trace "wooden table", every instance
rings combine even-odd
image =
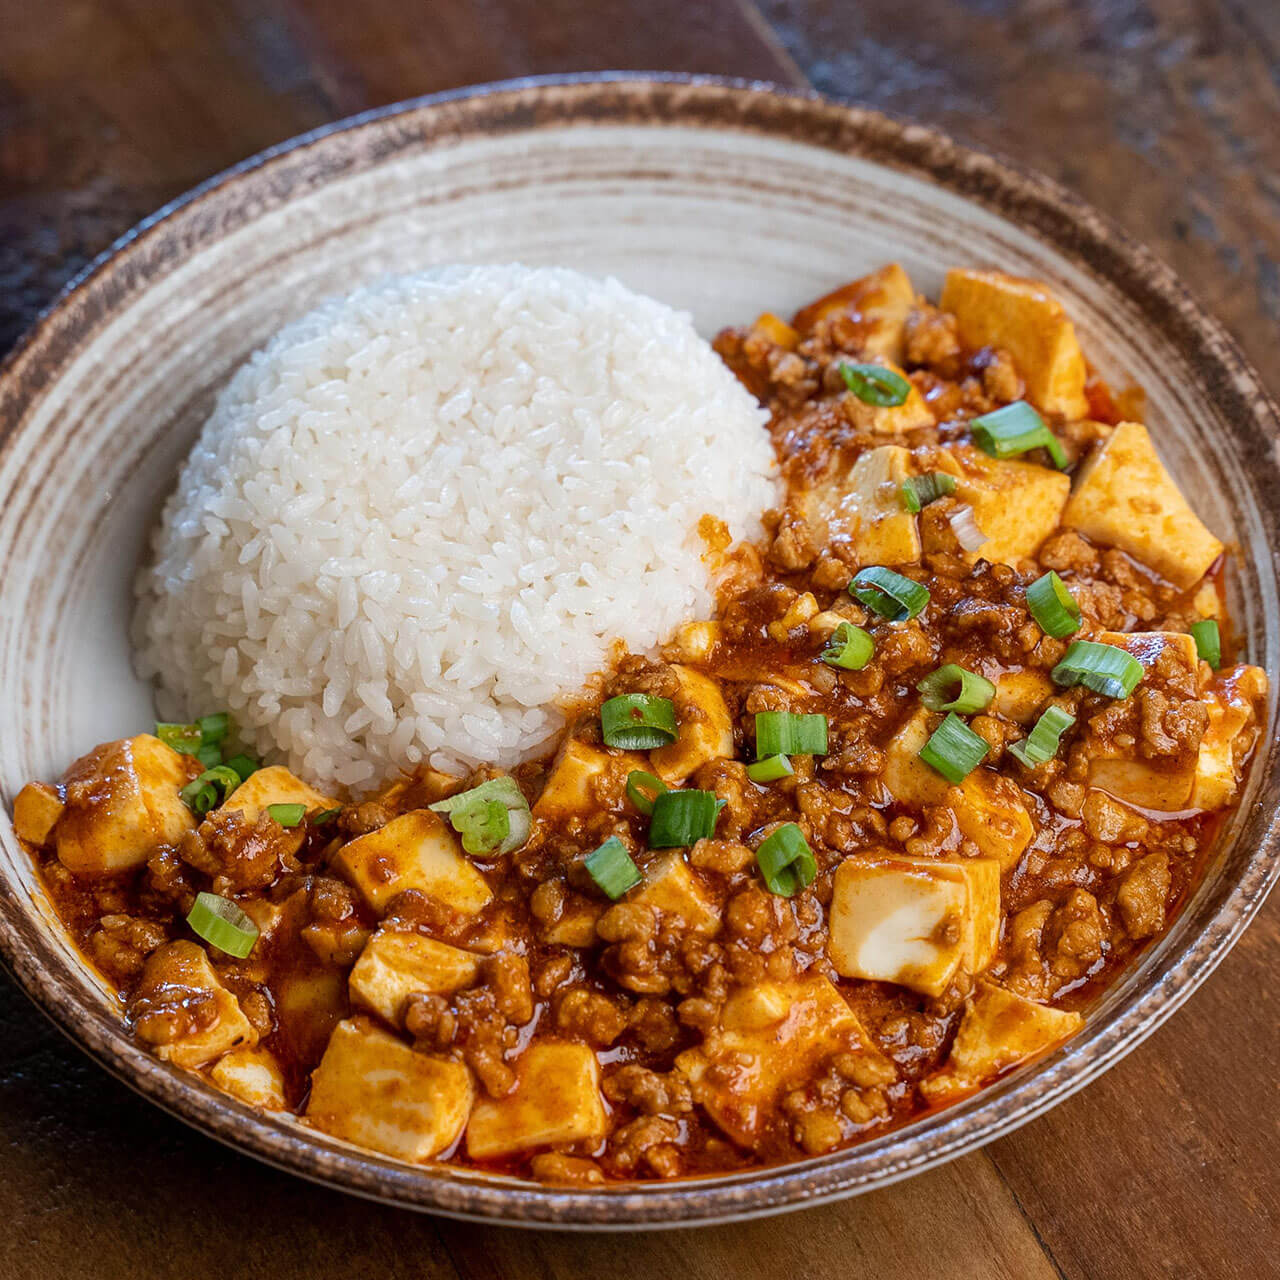
[[[62,282],[129,225],[178,192],[264,146],[367,107],[458,85],[531,73],[616,68],[720,72],[815,87],[928,121],[1060,177],[1157,249],[1228,325],[1280,392],[1280,6],[1261,0],[1032,0],[434,0],[0,0],[0,353]],[[703,1231],[592,1238],[468,1226],[377,1207],[296,1181],[225,1150],[140,1102],[62,1040],[14,988],[0,987],[0,1267],[4,1277],[160,1278],[270,1273],[273,1277],[492,1277],[858,1277],[1266,1277],[1280,1272],[1280,1148],[1277,1144],[1280,901],[1273,900],[1230,957],[1171,1023],[1098,1083],[1010,1138],[928,1175],[852,1202],[773,1221]]]

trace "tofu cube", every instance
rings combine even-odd
[[[677,628],[667,650],[670,660],[688,663],[708,663],[724,631],[720,622],[703,620],[685,623]]]
[[[1026,384],[1028,400],[1044,411],[1070,419],[1083,419],[1089,411],[1085,390],[1087,369],[1073,326],[1058,300],[1039,282],[992,271],[953,269],[947,275],[939,302],[940,308],[956,317],[960,338],[971,350],[987,346],[1002,348],[1009,353]]]
[[[1033,556],[1043,542],[1057,529],[1070,492],[1070,478],[1064,473],[1029,462],[992,458],[974,446],[959,444],[931,450],[936,467],[957,477],[956,499],[971,506],[976,524],[987,538],[981,547],[965,554],[971,563],[979,559],[1016,567],[1021,561]]]
[[[198,761],[178,753],[152,735],[143,735],[102,745],[73,764],[65,776],[65,807],[52,833],[57,855],[67,869],[78,875],[114,874],[141,866],[158,847],[176,845],[197,823],[180,796],[180,790],[199,770]]]
[[[1259,730],[1259,709],[1268,687],[1267,677],[1260,668],[1242,665],[1220,674],[1205,695],[1210,720],[1200,746],[1190,807],[1202,811],[1213,811],[1224,807],[1234,799],[1239,786],[1239,768],[1256,740]]]
[[[416,993],[446,995],[476,982],[479,959],[471,953],[417,933],[389,929],[383,926],[369,939],[349,975],[349,989],[353,1002],[375,1012],[392,1025],[401,1024],[407,999]]]
[[[876,435],[898,435],[921,428],[934,426],[935,420],[930,408],[918,389],[908,379],[905,371],[888,360],[875,361],[907,381],[910,389],[905,400],[899,405],[882,406],[869,404],[850,391],[845,394],[842,404],[845,415],[858,432]]]
[[[600,1071],[596,1055],[587,1045],[540,1041],[527,1048],[514,1065],[516,1083],[512,1092],[502,1099],[483,1098],[476,1104],[466,1131],[467,1154],[473,1159],[490,1160],[548,1146],[601,1141],[608,1131],[608,1122],[600,1089]]]
[[[803,334],[810,333],[818,322],[842,312],[854,320],[859,329],[858,342],[861,354],[882,357],[900,363],[904,357],[904,333],[906,320],[915,303],[915,293],[908,275],[899,264],[893,263],[848,284],[801,309],[793,319],[793,327]]]
[[[1094,542],[1123,551],[1184,591],[1199,581],[1223,551],[1223,544],[1200,521],[1157,455],[1145,425],[1129,422],[1119,424],[1105,442],[1095,449],[1077,473],[1075,489],[1063,512],[1062,523],[1083,533]]]
[[[552,824],[598,811],[623,811],[628,804],[625,789],[627,775],[634,770],[649,771],[649,762],[646,756],[635,752],[614,751],[592,747],[570,736],[564,742],[553,764],[541,794],[532,807],[532,816]]]
[[[984,856],[994,857],[1006,871],[1017,863],[1034,837],[1034,825],[1021,797],[1022,793],[1012,781],[987,769],[976,769],[956,788],[918,757],[931,733],[929,712],[921,709],[901,728],[888,745],[882,781],[896,800],[915,809],[939,804],[951,808],[961,833],[973,842]]]
[[[680,686],[673,700],[678,721],[678,737],[675,743],[651,751],[649,757],[655,773],[670,786],[679,786],[703,764],[712,760],[733,757],[733,721],[718,684],[710,678],[688,667],[676,664],[671,667]]]
[[[902,507],[901,484],[912,474],[909,450],[899,446],[881,446],[861,454],[847,471],[839,462],[804,493],[805,518],[816,530],[825,530],[824,541],[851,539],[862,564],[899,564],[918,563],[922,552],[917,517]]]
[[[355,886],[372,909],[381,913],[393,897],[412,888],[426,893],[464,914],[478,913],[493,897],[484,877],[463,855],[449,825],[439,815],[427,809],[411,811],[375,831],[351,841],[338,850],[333,861],[342,874]]]
[[[37,782],[25,785],[15,798],[13,808],[13,822],[16,835],[25,843],[35,848],[42,848],[47,845],[53,828],[64,809],[63,802],[55,790],[47,784]]]
[[[268,1050],[258,1047],[233,1049],[218,1060],[210,1070],[211,1080],[221,1089],[248,1105],[267,1110],[283,1110],[287,1106],[284,1077],[278,1062]]]
[[[1044,705],[1057,691],[1050,677],[1044,672],[1032,669],[1003,672],[995,681],[996,691],[992,708],[1000,715],[1019,724],[1030,725],[1036,721]]]
[[[837,971],[847,977],[896,983],[933,997],[941,996],[959,969],[975,974],[990,964],[1000,937],[1000,866],[991,858],[947,860],[886,855],[846,857],[837,870],[829,916],[829,955]]]
[[[343,1020],[334,1030],[320,1064],[313,1073],[306,1117],[310,1124],[335,1137],[411,1163],[423,1162],[454,1145],[466,1123],[476,1094],[469,1069],[462,1063],[418,1053],[367,1019]]]
[[[325,795],[311,787],[282,766],[269,766],[257,770],[228,796],[221,807],[227,811],[239,810],[248,823],[254,823],[262,811],[269,806],[279,804],[303,804],[308,815],[338,807],[338,800]]]
[[[323,1051],[333,1030],[350,1012],[347,980],[344,974],[331,968],[318,968],[299,972],[289,971],[274,984],[273,989],[280,1036],[295,1060],[314,1062]]]
[[[644,882],[631,896],[630,900],[651,906],[676,919],[688,930],[710,936],[719,931],[720,917],[715,904],[695,878],[681,852],[676,850],[665,855],[646,871]]]
[[[596,923],[608,904],[590,901],[573,896],[565,905],[559,917],[553,922],[543,927],[542,938],[548,944],[582,949],[594,945],[596,938]]]

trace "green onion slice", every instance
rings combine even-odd
[[[957,486],[956,478],[950,474],[934,471],[921,476],[908,478],[901,486],[901,499],[906,510],[912,513],[918,513],[925,507],[942,497],[954,493]]]
[[[688,789],[662,792],[655,797],[648,839],[651,848],[686,847],[713,835],[717,817],[723,802],[718,801],[715,792]]]
[[[860,400],[875,407],[894,407],[902,405],[910,395],[911,385],[904,377],[887,367],[876,364],[851,364],[842,362],[838,368],[847,388]]]
[[[604,741],[608,746],[630,750],[649,750],[665,746],[675,741],[678,735],[674,704],[668,699],[645,694],[635,693],[621,695],[608,700],[601,707],[601,722]]]
[[[222,712],[202,717],[196,722],[201,736],[202,742],[206,744],[216,744],[222,742],[227,736],[231,727],[231,718],[228,713]]]
[[[241,781],[245,781],[260,767],[258,762],[246,754],[241,753],[226,761],[225,765],[236,773]]]
[[[924,705],[930,710],[973,714],[986,708],[995,696],[995,686],[985,678],[954,663],[950,663],[938,668],[915,685]]]
[[[1008,749],[1022,764],[1029,768],[1045,763],[1055,757],[1059,748],[1061,735],[1075,724],[1075,717],[1060,706],[1051,705],[1042,713],[1026,740],[1009,744]]]
[[[795,823],[785,823],[773,831],[756,849],[756,859],[769,891],[779,896],[790,897],[813,882],[817,871],[816,860],[800,828]]]
[[[775,781],[794,775],[794,770],[786,754],[774,754],[747,766],[746,772],[749,779],[757,783],[766,783]]]
[[[202,892],[197,895],[187,919],[189,926],[204,941],[238,959],[243,959],[250,954],[259,935],[259,930],[252,920],[236,903],[210,892]]]
[[[1080,607],[1056,572],[1050,571],[1027,587],[1025,594],[1028,607],[1035,621],[1046,634],[1056,639],[1064,639],[1079,630],[1082,620]]]
[[[266,813],[283,828],[295,828],[303,822],[306,812],[306,806],[301,803],[280,803],[266,806]]]
[[[652,816],[655,798],[669,789],[665,783],[655,775],[641,770],[633,770],[628,775],[626,782],[626,793],[633,806],[645,816]]]
[[[1219,626],[1215,619],[1204,619],[1193,624],[1189,630],[1195,642],[1198,657],[1209,664],[1214,670],[1220,669],[1221,663],[1221,640]]]
[[[869,632],[846,621],[838,624],[819,656],[828,665],[847,670],[860,670],[866,666],[874,653],[874,641]]]
[[[196,755],[202,744],[202,736],[199,723],[179,723],[157,722],[155,726],[155,736],[172,749],[184,754]],[[220,753],[214,763],[220,763],[221,758]]]
[[[192,812],[198,816],[203,816],[226,800],[230,793],[240,785],[241,779],[236,771],[225,765],[219,765],[205,770],[194,780],[180,789],[179,796]]]
[[[826,755],[828,741],[828,720],[824,714],[803,714],[787,712],[758,712],[755,716],[757,761],[777,755]]]
[[[1002,459],[1013,457],[1040,447],[1047,448],[1056,467],[1061,470],[1068,466],[1069,460],[1060,443],[1036,410],[1025,401],[1018,401],[970,420],[970,427],[975,443],[988,455]]]
[[[642,876],[623,843],[617,836],[611,836],[584,859],[584,866],[597,886],[611,899],[616,901],[641,882]]]
[[[1143,678],[1144,668],[1134,656],[1114,645],[1089,641],[1073,641],[1063,658],[1050,672],[1053,681],[1061,687],[1082,684],[1094,691],[1109,697],[1119,699],[1128,697]]]
[[[959,784],[980,764],[990,750],[990,745],[952,711],[934,732],[919,753],[920,758],[953,784]]]
[[[204,743],[194,753],[196,758],[208,769],[222,763],[222,750],[220,745],[216,743]]]
[[[528,803],[515,780],[509,776],[502,776],[427,806],[433,811],[445,815],[453,828],[461,837],[464,850],[472,854],[507,854],[524,844],[531,830],[531,817]]]
[[[894,622],[899,622],[914,618],[925,608],[931,598],[925,586],[882,566],[870,566],[859,571],[849,585],[849,593],[878,615]]]
[[[318,812],[311,820],[312,826],[325,826],[332,822],[341,812],[341,807],[335,807]]]

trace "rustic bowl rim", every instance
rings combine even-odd
[[[904,172],[992,210],[1119,288],[1194,363],[1216,397],[1273,441],[1280,435],[1280,410],[1225,328],[1197,304],[1169,267],[1103,215],[1054,181],[987,151],[957,143],[940,131],[831,97],[759,81],[662,72],[607,72],[523,78],[462,88],[381,107],[329,124],[262,151],[179,196],[129,230],[68,283],[0,364],[0,451],[81,339],[190,251],[338,176],[376,166],[404,149],[557,126],[599,123],[720,128],[835,149]],[[1280,871],[1274,813],[1263,839],[1212,917],[1160,977],[1134,997],[1091,1044],[1092,1055],[1051,1056],[1025,1076],[942,1113],[926,1130],[910,1129],[827,1157],[720,1178],[575,1191],[520,1182],[428,1172],[347,1147],[293,1123],[271,1120],[155,1059],[127,1036],[116,1019],[79,1001],[63,978],[67,964],[11,896],[0,897],[0,960],[29,997],[70,1039],[125,1084],[202,1132],[288,1172],[368,1198],[460,1218],[517,1225],[607,1229],[657,1228],[739,1220],[843,1198],[914,1175],[1013,1130],[1084,1086],[1158,1027],[1217,966],[1262,904]]]

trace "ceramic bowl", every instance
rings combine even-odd
[[[150,693],[132,672],[127,630],[131,577],[158,509],[220,383],[277,328],[324,297],[384,273],[457,260],[566,264],[605,274],[692,312],[704,334],[768,308],[780,313],[890,259],[903,263],[919,289],[935,295],[950,264],[991,265],[1045,280],[1071,311],[1088,355],[1114,384],[1141,383],[1159,448],[1209,524],[1234,544],[1232,597],[1250,659],[1279,673],[1280,618],[1271,548],[1280,545],[1277,408],[1221,327],[1197,308],[1167,268],[1054,184],[958,146],[939,133],[838,103],[757,86],[698,79],[608,76],[490,86],[380,110],[278,147],[213,180],[146,221],[88,271],[35,326],[0,374],[0,791],[0,949],[13,976],[66,1033],[115,1075],[184,1120],[250,1154],[301,1175],[380,1200],[464,1217],[599,1227],[688,1224],[756,1215],[861,1192],[916,1173],[1020,1126],[1107,1069],[1175,1010],[1239,937],[1276,875],[1277,744],[1262,743],[1242,801],[1200,886],[1170,931],[1098,1001],[1083,1032],[1064,1048],[962,1104],[847,1151],[770,1170],[670,1184],[569,1191],[459,1171],[413,1168],[249,1109],[152,1057],[124,1033],[109,998],[64,937],[12,832],[7,807],[24,779],[53,777],[88,747],[150,723]]]

